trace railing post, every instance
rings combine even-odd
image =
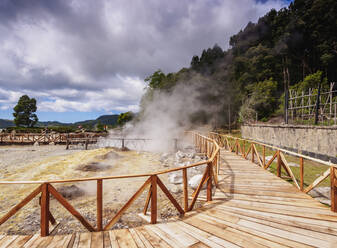
[[[277,176],[280,177],[281,177],[281,163],[280,150],[278,150],[277,153]]]
[[[303,159],[304,158],[300,157],[300,190],[303,191],[304,177],[304,164]]]
[[[103,229],[103,224],[102,220],[103,212],[103,183],[102,179],[98,179],[97,182],[97,231],[102,231]]]
[[[207,168],[208,166],[208,174],[207,189],[207,201],[212,201],[212,163],[208,163]]]
[[[332,165],[330,168],[330,172],[331,190],[331,211],[336,212],[337,212],[337,191],[336,182],[337,182],[335,173],[335,169]]]
[[[151,224],[156,224],[157,222],[157,177],[158,176],[155,175],[151,176],[151,210]]]
[[[49,235],[49,204],[50,198],[49,194],[48,185],[49,184],[45,183],[42,185],[41,204],[41,215],[40,222],[41,236],[44,237]]]
[[[239,146],[238,141],[238,139],[236,139],[236,155],[238,155]]]
[[[244,159],[245,155],[245,140],[243,140],[243,147],[242,154],[243,152],[242,156]]]
[[[265,168],[265,145],[263,145],[263,168]]]
[[[251,161],[253,164],[255,159],[254,158],[254,150],[253,143],[251,143]]]
[[[185,167],[183,170],[183,194],[184,200],[183,198],[184,202],[184,211],[187,212],[188,210],[188,191],[187,174],[187,170]]]

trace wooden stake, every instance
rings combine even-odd
[[[277,176],[280,177],[281,177],[281,163],[280,152],[278,149],[277,154]]]
[[[302,157],[300,157],[300,190],[303,191],[304,177],[304,165],[303,161],[304,162]]]
[[[103,220],[103,183],[102,179],[98,179],[100,180],[97,180],[97,231],[102,231],[103,229],[102,218]]]
[[[155,175],[153,176],[151,176],[151,224],[156,224],[157,222],[157,176]]]
[[[265,147],[263,144],[263,168],[265,168]]]
[[[41,205],[41,216],[40,220],[41,236],[44,237],[48,236],[49,234],[49,202],[50,198],[49,194],[48,185],[49,184],[45,183],[42,186]]]
[[[337,193],[336,182],[335,169],[332,165],[330,168],[331,171],[330,172],[331,190],[331,211],[336,212],[337,212]]]
[[[187,212],[188,210],[188,195],[187,174],[187,169],[185,168],[181,171],[183,171],[183,194],[184,200],[183,198],[184,202],[184,211]]]
[[[207,182],[207,201],[212,201],[212,173],[213,175],[212,170],[212,163],[209,163],[208,166],[208,172],[209,178]]]

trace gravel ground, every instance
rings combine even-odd
[[[196,162],[195,156],[182,157],[175,154],[167,154],[131,151],[122,152],[112,148],[103,148],[88,150],[65,150],[65,146],[53,145],[45,146],[12,146],[0,147],[0,180],[43,180],[76,178],[148,173],[155,171],[181,166],[185,163]],[[112,180],[105,180],[103,184],[104,223],[108,222],[113,216],[130,198],[144,182],[147,177]],[[89,182],[53,184],[82,215],[94,226],[96,222],[96,181]],[[0,233],[15,234],[31,234],[39,231],[40,214],[39,201],[38,196],[0,227]],[[0,216],[4,215],[8,210],[29,194],[38,185],[1,185],[0,202]],[[85,231],[84,227],[51,196],[50,211],[59,224],[54,233],[60,234],[72,233],[76,231]],[[146,223],[138,215],[143,209],[148,189],[132,205],[113,228],[130,227],[136,226]],[[177,215],[177,211],[162,192],[158,189],[158,201],[159,217],[164,220]],[[170,191],[180,203],[182,198],[181,184],[170,184],[166,174],[159,177],[169,189],[173,188],[175,192]],[[200,172],[194,170],[194,174]]]

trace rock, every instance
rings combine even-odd
[[[33,145],[35,146],[39,146],[39,142],[36,141]]]
[[[313,189],[308,193],[308,194],[312,196],[314,198],[319,198],[323,197],[327,199],[330,199],[330,187],[317,187]]]
[[[50,142],[49,145],[55,145],[55,142]]]
[[[186,156],[183,152],[179,151],[175,153],[177,154],[175,155],[177,160],[180,160],[181,158],[185,158]]]
[[[194,189],[196,189],[198,186],[202,178],[202,174],[200,174],[193,176],[188,182],[189,186]]]
[[[180,186],[174,185],[170,185],[169,187],[169,191],[172,193],[177,194],[182,192],[182,187]]]
[[[110,167],[112,166],[103,164],[101,163],[93,162],[91,163],[79,165],[76,169],[76,170],[85,171],[90,171],[94,172],[98,171],[102,171],[112,168]]]
[[[273,158],[273,156],[266,156],[265,159],[266,163],[267,162]]]
[[[169,154],[167,153],[163,153],[160,158],[160,161],[164,161],[168,160]]]
[[[169,182],[172,184],[181,184],[183,182],[182,175],[180,175],[177,173],[171,173],[168,178]]]
[[[57,189],[57,190],[61,195],[67,199],[73,199],[82,196],[86,195],[85,194],[84,190],[81,189],[75,185],[72,185],[68,186],[62,186],[58,188]]]

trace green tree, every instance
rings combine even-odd
[[[127,112],[123,113],[122,113],[118,116],[117,123],[118,125],[122,126],[126,123],[130,121],[134,118],[134,114],[130,111]]]
[[[97,131],[104,131],[104,125],[100,122],[102,121],[98,121],[98,124],[97,122],[96,127]]]
[[[15,106],[13,110],[14,110],[13,116],[15,117],[14,122],[17,126],[33,127],[36,123],[37,123],[38,119],[37,115],[35,113],[37,109],[36,103],[36,99],[34,98],[28,98],[30,97],[26,95],[22,95],[24,96],[21,96],[16,106]]]

